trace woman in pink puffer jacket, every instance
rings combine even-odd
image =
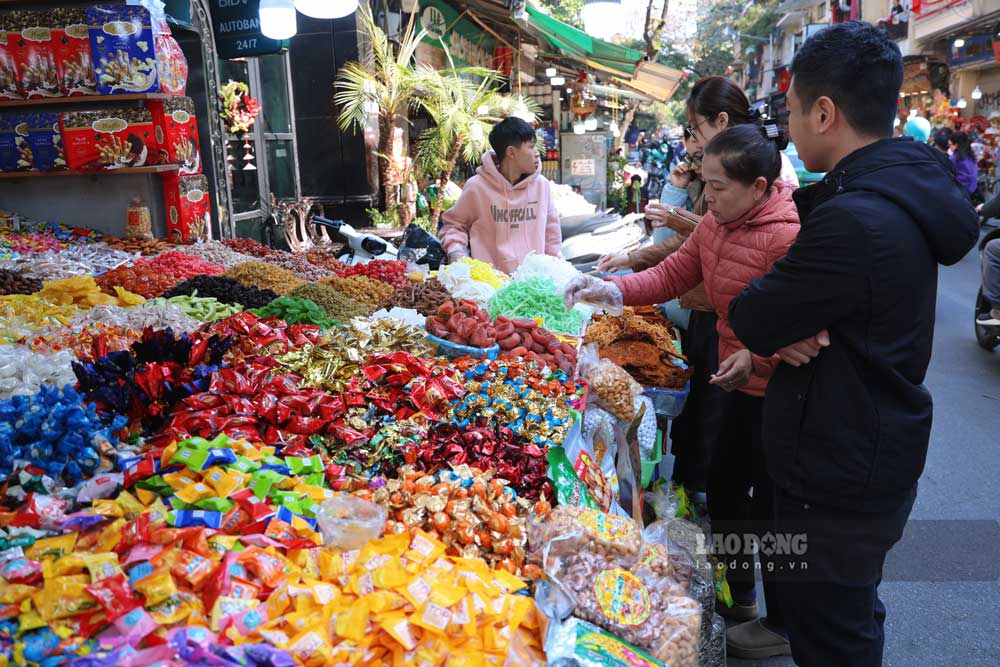
[[[728,392],[723,408],[721,433],[712,455],[707,488],[709,509],[714,533],[743,535],[767,533],[767,521],[772,515],[772,486],[763,461],[761,428],[764,392],[779,358],[756,357],[738,340],[728,321],[728,304],[752,281],[766,274],[774,263],[784,256],[798,234],[798,216],[790,187],[778,180],[781,169],[780,149],[787,143],[776,126],[740,125],[721,132],[705,148],[702,168],[708,212],[679,250],[654,267],[635,274],[613,277],[606,281],[580,275],[566,287],[567,306],[582,300],[594,303],[621,302],[628,306],[667,302],[703,282],[710,302],[718,315],[719,368],[710,381]],[[765,554],[760,555],[769,617],[762,623],[757,618],[752,545],[740,544],[736,553],[718,554],[729,566],[729,581],[736,603],[728,615],[761,626],[750,628],[755,649],[762,643],[773,644],[774,655],[785,652],[787,645],[772,575],[768,571]]]

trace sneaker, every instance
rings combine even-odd
[[[1000,326],[1000,309],[993,308],[989,313],[982,313],[977,316],[977,324],[984,326]]]
[[[727,631],[727,651],[729,656],[749,660],[762,660],[770,657],[791,655],[791,650],[789,642],[785,637],[772,631],[763,625],[759,619],[731,627]]]
[[[728,607],[723,603],[717,600],[716,605],[716,610],[718,614],[727,620],[735,621],[741,623],[758,619],[759,617],[759,606],[756,601],[749,604],[734,603],[732,607]]]

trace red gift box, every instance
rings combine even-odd
[[[192,175],[164,174],[163,179],[164,200],[167,217],[167,233],[169,241],[175,243],[190,243],[209,238],[211,201],[207,178],[203,175]]]
[[[13,11],[4,18],[4,26],[7,32],[7,51],[13,54],[19,90],[26,99],[61,96],[56,66],[56,45],[55,32],[52,25],[53,15],[51,11]]]
[[[65,112],[60,115],[63,144],[70,169],[81,171],[108,170],[130,167],[138,167],[157,164],[159,153],[151,113],[145,108],[114,108],[98,111]]]
[[[175,97],[164,100],[152,100],[147,103],[156,127],[156,135],[160,150],[160,162],[167,164],[180,164],[179,175],[189,175],[202,173],[199,135],[194,110],[194,101],[187,97]]]
[[[98,95],[93,64],[91,57],[90,41],[85,8],[57,8],[52,10],[53,18],[53,37],[55,45],[55,66],[61,93],[66,96]]]

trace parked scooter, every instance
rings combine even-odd
[[[990,351],[1000,345],[1000,326],[986,325],[982,324],[978,321],[979,315],[990,312],[991,306],[984,298],[982,288],[980,287],[977,297],[974,315],[975,335],[980,346]],[[992,240],[1000,238],[1000,227],[985,234],[979,245],[981,263],[986,244]]]
[[[561,256],[583,272],[589,272],[594,270],[600,257],[609,253],[629,252],[649,244],[652,240],[647,236],[642,220],[642,214],[630,214],[623,217],[610,210],[590,215],[574,216],[562,218],[561,225],[563,239]]]

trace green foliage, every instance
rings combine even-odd
[[[370,208],[365,211],[373,227],[384,227],[395,228],[400,226],[400,216],[398,206],[395,206],[385,212],[375,208]]]
[[[749,35],[766,39],[774,29],[780,16],[777,10],[778,0],[762,0],[748,3],[744,0],[708,0],[700,5],[694,53],[694,69],[698,78],[714,75],[724,75],[728,66],[738,57],[739,34]]]
[[[435,234],[436,232],[435,225],[431,221],[430,217],[426,215],[416,216],[411,222],[430,234]]]
[[[541,4],[549,11],[551,16],[583,31],[584,27],[581,12],[584,4],[584,0],[542,0]],[[642,45],[642,51],[646,47]]]
[[[622,156],[613,155],[608,157],[608,168],[607,181],[609,185],[608,200],[608,206],[614,208],[623,214],[627,208],[628,200],[628,188],[624,178],[625,174],[625,168],[628,159]]]

